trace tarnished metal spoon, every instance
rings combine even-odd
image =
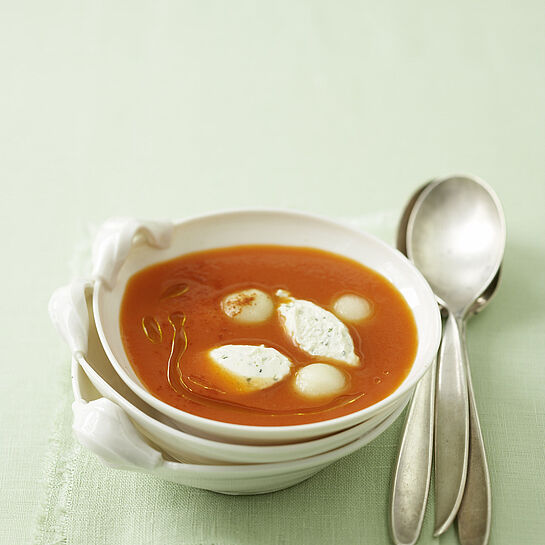
[[[440,535],[449,527],[460,506],[466,482],[469,440],[469,398],[474,396],[467,391],[471,386],[465,339],[465,321],[472,312],[476,301],[493,281],[501,265],[505,244],[505,222],[500,202],[490,187],[476,177],[454,176],[435,181],[426,187],[416,202],[407,227],[407,254],[427,279],[439,302],[448,312],[438,359],[435,416],[435,535]],[[472,401],[472,411],[478,428],[475,406]]]
[[[458,537],[461,545],[486,545],[490,534],[491,516],[491,491],[489,473],[484,444],[471,379],[470,369],[468,364],[467,373],[469,400],[470,429],[468,465],[465,489],[460,507],[457,514]],[[470,310],[470,314],[475,314],[481,311],[490,301],[497,291],[501,275],[501,266],[490,284],[476,300],[473,306]]]
[[[396,545],[413,545],[417,540],[421,530],[428,494],[431,473],[433,445],[433,419],[435,392],[435,372],[436,362],[434,361],[428,373],[421,379],[412,398],[405,422],[396,465],[393,477],[390,516],[392,538]],[[486,461],[479,424],[473,398],[470,398],[470,453],[467,484],[461,507],[458,514],[459,536],[464,536],[463,543],[472,543],[465,538],[469,536],[486,536],[484,541],[478,541],[474,543],[485,543],[488,536],[490,524],[490,489]],[[396,244],[401,253],[407,254],[406,240],[408,223],[416,202],[422,193],[434,180],[418,188],[406,205],[398,226]],[[489,302],[496,292],[500,277],[500,269],[495,276],[470,309],[471,315],[480,312]]]
[[[392,539],[396,545],[414,545],[420,534],[427,501],[431,473],[433,449],[433,422],[435,390],[436,361],[434,360],[430,368],[418,383],[410,403],[405,422],[392,483],[392,493],[390,505],[390,522]],[[397,247],[403,254],[407,254],[406,240],[407,226],[415,204],[421,194],[432,182],[429,182],[420,188],[412,195],[403,212],[397,231]]]

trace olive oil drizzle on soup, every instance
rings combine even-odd
[[[313,248],[275,246],[237,246],[194,253],[148,267],[134,275],[128,282],[121,306],[120,323],[123,342],[128,358],[141,381],[152,394],[166,403],[190,413],[215,420],[248,425],[292,425],[320,421],[345,415],[369,406],[386,397],[395,390],[408,374],[416,353],[417,337],[415,322],[407,303],[390,282],[377,273],[348,258]],[[342,322],[339,327],[348,329],[358,365],[352,365],[330,358],[312,355],[290,336],[278,309],[286,295],[323,313],[322,309],[332,314],[339,308],[339,301],[363,300],[373,312],[359,321],[345,319],[346,314],[338,314]],[[287,375],[277,378],[265,387],[245,390],[236,376],[215,364],[210,355],[213,350],[233,345],[271,348],[283,362],[287,357],[291,366]],[[343,388],[337,395],[321,396],[304,395],[295,387],[298,371],[315,363],[328,364],[307,369],[329,368]],[[228,295],[239,292],[245,294],[240,300],[250,302],[256,293],[274,305],[274,310],[263,320],[254,323],[236,319],[237,312],[225,311],[225,301],[232,302]]]

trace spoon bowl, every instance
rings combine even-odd
[[[408,255],[425,276],[441,304],[460,317],[465,317],[478,297],[486,290],[498,272],[503,257],[505,241],[505,223],[500,202],[492,190],[481,180],[472,177],[456,176],[432,182],[422,192],[409,219],[406,239]]]

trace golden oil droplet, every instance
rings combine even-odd
[[[144,332],[146,336],[152,343],[157,344],[162,341],[162,331],[160,325],[154,317],[147,316],[142,319],[142,327]]]
[[[179,393],[179,386],[191,392],[192,391],[185,382],[180,365],[180,361],[187,348],[188,341],[184,326],[187,318],[183,312],[178,311],[171,314],[168,319],[173,329],[173,335],[170,354],[167,366],[167,379],[172,389]]]
[[[386,369],[386,370],[383,371],[384,376],[385,375],[389,375],[390,373],[390,371]]]
[[[374,383],[377,384],[381,383],[382,381],[383,380],[379,377],[374,377]]]
[[[178,297],[184,294],[189,290],[189,286],[184,283],[178,283],[166,289],[162,294],[160,298],[163,299],[173,298]]]

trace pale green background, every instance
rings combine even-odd
[[[115,214],[169,219],[226,207],[268,205],[296,208],[338,217],[359,217],[391,236],[402,205],[414,188],[432,176],[461,171],[479,174],[495,188],[505,207],[509,230],[503,284],[495,303],[469,325],[469,347],[477,399],[489,455],[494,505],[492,544],[544,544],[545,348],[545,10],[542,1],[254,2],[0,1],[0,211],[3,253],[0,358],[0,543],[138,544],[388,544],[386,517],[390,472],[399,438],[401,420],[375,442],[294,489],[257,498],[229,498],[104,468],[70,438],[69,354],[50,325],[45,307],[53,289],[69,280],[77,267],[73,253],[85,247],[90,227]],[[421,543],[431,543],[431,516],[428,512]],[[440,542],[454,545],[457,536],[452,529]],[[55,489],[59,475],[70,485],[62,491]]]

